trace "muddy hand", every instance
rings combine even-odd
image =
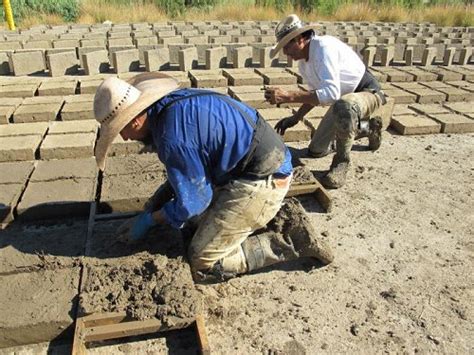
[[[278,105],[285,102],[284,100],[286,96],[286,91],[283,90],[277,87],[266,87],[264,88],[265,92],[264,95],[266,102],[267,100],[270,104],[274,104]]]
[[[299,119],[295,116],[290,116],[280,120],[275,126],[275,131],[281,135],[284,135],[286,130],[286,129],[290,128],[294,126],[298,123]]]

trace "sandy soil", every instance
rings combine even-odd
[[[465,354],[474,353],[474,314],[472,303],[474,292],[473,260],[474,254],[474,201],[474,134],[407,137],[385,133],[382,148],[375,153],[367,151],[361,146],[354,147],[352,172],[346,187],[330,192],[334,202],[332,213],[326,214],[311,196],[300,199],[317,233],[332,249],[336,260],[324,268],[309,259],[270,267],[262,272],[243,276],[221,284],[196,286],[203,299],[207,330],[214,354],[250,354],[377,353],[421,353],[434,352]],[[174,335],[167,339],[137,339],[133,342],[98,347],[90,353],[195,353],[195,345],[188,336]],[[327,169],[332,157],[320,159],[300,159],[318,176]],[[17,353],[43,353],[48,345],[25,348]],[[304,154],[305,143],[293,145],[294,156]]]
[[[303,200],[314,226],[321,236],[333,249],[335,260],[331,265],[322,268],[307,261],[271,268],[267,272],[244,276],[219,285],[199,287],[207,307],[207,326],[213,350],[220,354],[237,353],[340,353],[344,352],[373,353],[387,352],[408,353],[422,352],[473,353],[474,325],[473,297],[474,215],[474,135],[440,135],[412,137],[387,134],[381,148],[378,152],[353,151],[353,174],[345,187],[331,192],[334,202],[333,212],[325,215],[308,197]],[[317,160],[302,159],[317,174],[327,169],[332,157]],[[303,149],[295,149],[296,156]]]

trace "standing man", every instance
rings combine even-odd
[[[280,50],[293,60],[298,61],[299,70],[309,87],[310,91],[286,91],[276,87],[266,88],[265,97],[271,104],[292,103],[302,103],[301,107],[293,116],[282,119],[275,127],[276,131],[283,135],[286,129],[295,125],[315,106],[331,105],[312,137],[308,150],[309,156],[317,158],[322,157],[333,151],[332,142],[336,141],[336,152],[329,171],[322,181],[326,188],[338,188],[344,185],[350,164],[350,152],[355,139],[368,137],[370,150],[376,150],[380,147],[382,135],[382,121],[380,117],[369,118],[375,109],[387,102],[378,82],[369,72],[359,57],[351,48],[335,37],[329,36],[316,36],[312,26],[303,25],[297,15],[290,15],[281,21],[275,29],[277,43],[271,51],[270,56],[274,57]]]
[[[194,277],[198,280],[222,280],[278,262],[295,259],[289,255],[303,255],[321,259],[325,263],[332,261],[319,256],[321,252],[315,240],[302,244],[283,246],[270,236],[248,236],[264,226],[276,215],[289,188],[292,176],[291,155],[281,139],[264,120],[259,117],[255,110],[226,96],[210,91],[191,89],[179,89],[175,80],[161,73],[147,73],[139,75],[126,82],[116,78],[108,78],[98,87],[94,101],[94,114],[100,125],[100,136],[95,149],[96,160],[100,169],[104,171],[107,152],[114,139],[120,134],[126,140],[145,140],[151,138],[160,159],[166,167],[168,181],[159,190],[149,208],[128,223],[127,237],[129,241],[136,241],[145,237],[150,228],[158,224],[167,224],[179,229],[183,227],[193,218],[199,217],[199,223],[190,243],[189,258]]]

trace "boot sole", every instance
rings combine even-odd
[[[373,151],[375,151],[379,149],[381,145],[382,139],[382,125],[383,127],[382,119],[379,117],[374,117],[370,119],[369,124],[369,149]]]

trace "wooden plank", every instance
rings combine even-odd
[[[195,323],[200,351],[202,355],[210,355],[211,352],[209,343],[205,326],[204,318],[202,314],[198,314],[197,316],[196,314],[196,321]]]
[[[173,330],[186,328],[194,322],[194,318],[189,319],[185,319],[170,326],[163,324],[159,319],[152,319],[140,321],[131,321],[115,324],[111,324],[87,328],[85,329],[84,336],[84,342],[121,338],[124,337],[133,336],[151,333],[163,331]]]
[[[319,185],[315,183],[312,183],[308,184],[291,185],[289,190],[286,195],[286,197],[298,196],[299,195],[311,193],[315,192],[318,189]]]
[[[321,187],[316,190],[315,193],[316,198],[320,205],[324,208],[327,213],[330,213],[332,209],[332,200],[329,194],[325,188],[321,186]]]
[[[139,213],[137,212],[113,212],[111,213],[103,214],[99,214],[95,215],[95,219],[96,221],[101,220],[108,220],[117,219],[128,218],[136,216]]]
[[[99,314],[95,313],[81,318],[84,323],[85,327],[102,326],[100,325],[116,324],[121,322],[125,320],[127,316],[125,312],[112,312],[108,313],[103,313]]]
[[[86,355],[87,351],[83,338],[85,326],[83,321],[81,318],[77,318],[76,321],[75,326],[75,330],[72,349],[72,355]]]

